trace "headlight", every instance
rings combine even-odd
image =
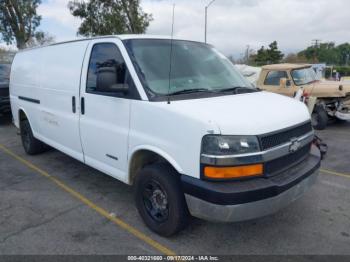
[[[259,142],[256,136],[232,136],[210,135],[205,135],[202,140],[202,154],[209,155],[219,156],[230,155],[235,155],[242,154],[260,152]]]

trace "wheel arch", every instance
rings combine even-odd
[[[18,128],[20,128],[21,124],[22,121],[24,120],[28,120],[28,121],[30,125],[31,126],[32,126],[31,123],[31,121],[25,109],[23,108],[19,108],[18,111]]]
[[[174,158],[164,151],[158,148],[150,146],[139,146],[133,150],[130,154],[128,169],[128,184],[132,185],[135,177],[138,171],[143,167],[149,164],[160,162],[165,162],[172,166],[180,175],[183,171],[179,164],[175,160]]]

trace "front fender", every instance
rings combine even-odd
[[[169,154],[163,150],[157,147],[149,145],[140,145],[135,147],[130,151],[128,161],[128,174],[130,174],[131,164],[133,158],[136,152],[143,150],[147,150],[155,153],[162,157],[170,163],[178,173],[182,174],[184,173],[183,170],[176,160]]]

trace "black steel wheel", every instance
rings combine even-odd
[[[143,192],[143,199],[146,210],[151,217],[156,221],[160,223],[161,223],[165,222],[168,218],[169,214],[169,207],[167,195],[166,193],[158,182],[152,179],[145,185]]]
[[[162,236],[170,236],[175,234],[181,230],[187,225],[188,217],[188,211],[184,195],[178,173],[169,165],[164,163],[160,163],[147,166],[141,169],[137,174],[134,185],[135,187],[135,202],[140,215],[148,227],[155,232]]]

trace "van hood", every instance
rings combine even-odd
[[[345,82],[333,81],[318,81],[313,84],[306,87],[305,86],[306,91],[310,93],[312,95],[310,96],[319,97],[324,97],[322,98],[331,97],[344,97],[348,94],[350,93],[350,84]]]
[[[177,114],[182,114],[186,117],[190,117],[195,121],[202,121],[206,125],[211,124],[215,126],[220,134],[227,135],[258,135],[267,133],[297,125],[310,120],[310,116],[306,106],[302,103],[294,99],[273,93],[265,92],[255,92],[257,93],[240,94],[189,100],[173,101],[169,104],[163,104],[163,109],[170,110]]]

